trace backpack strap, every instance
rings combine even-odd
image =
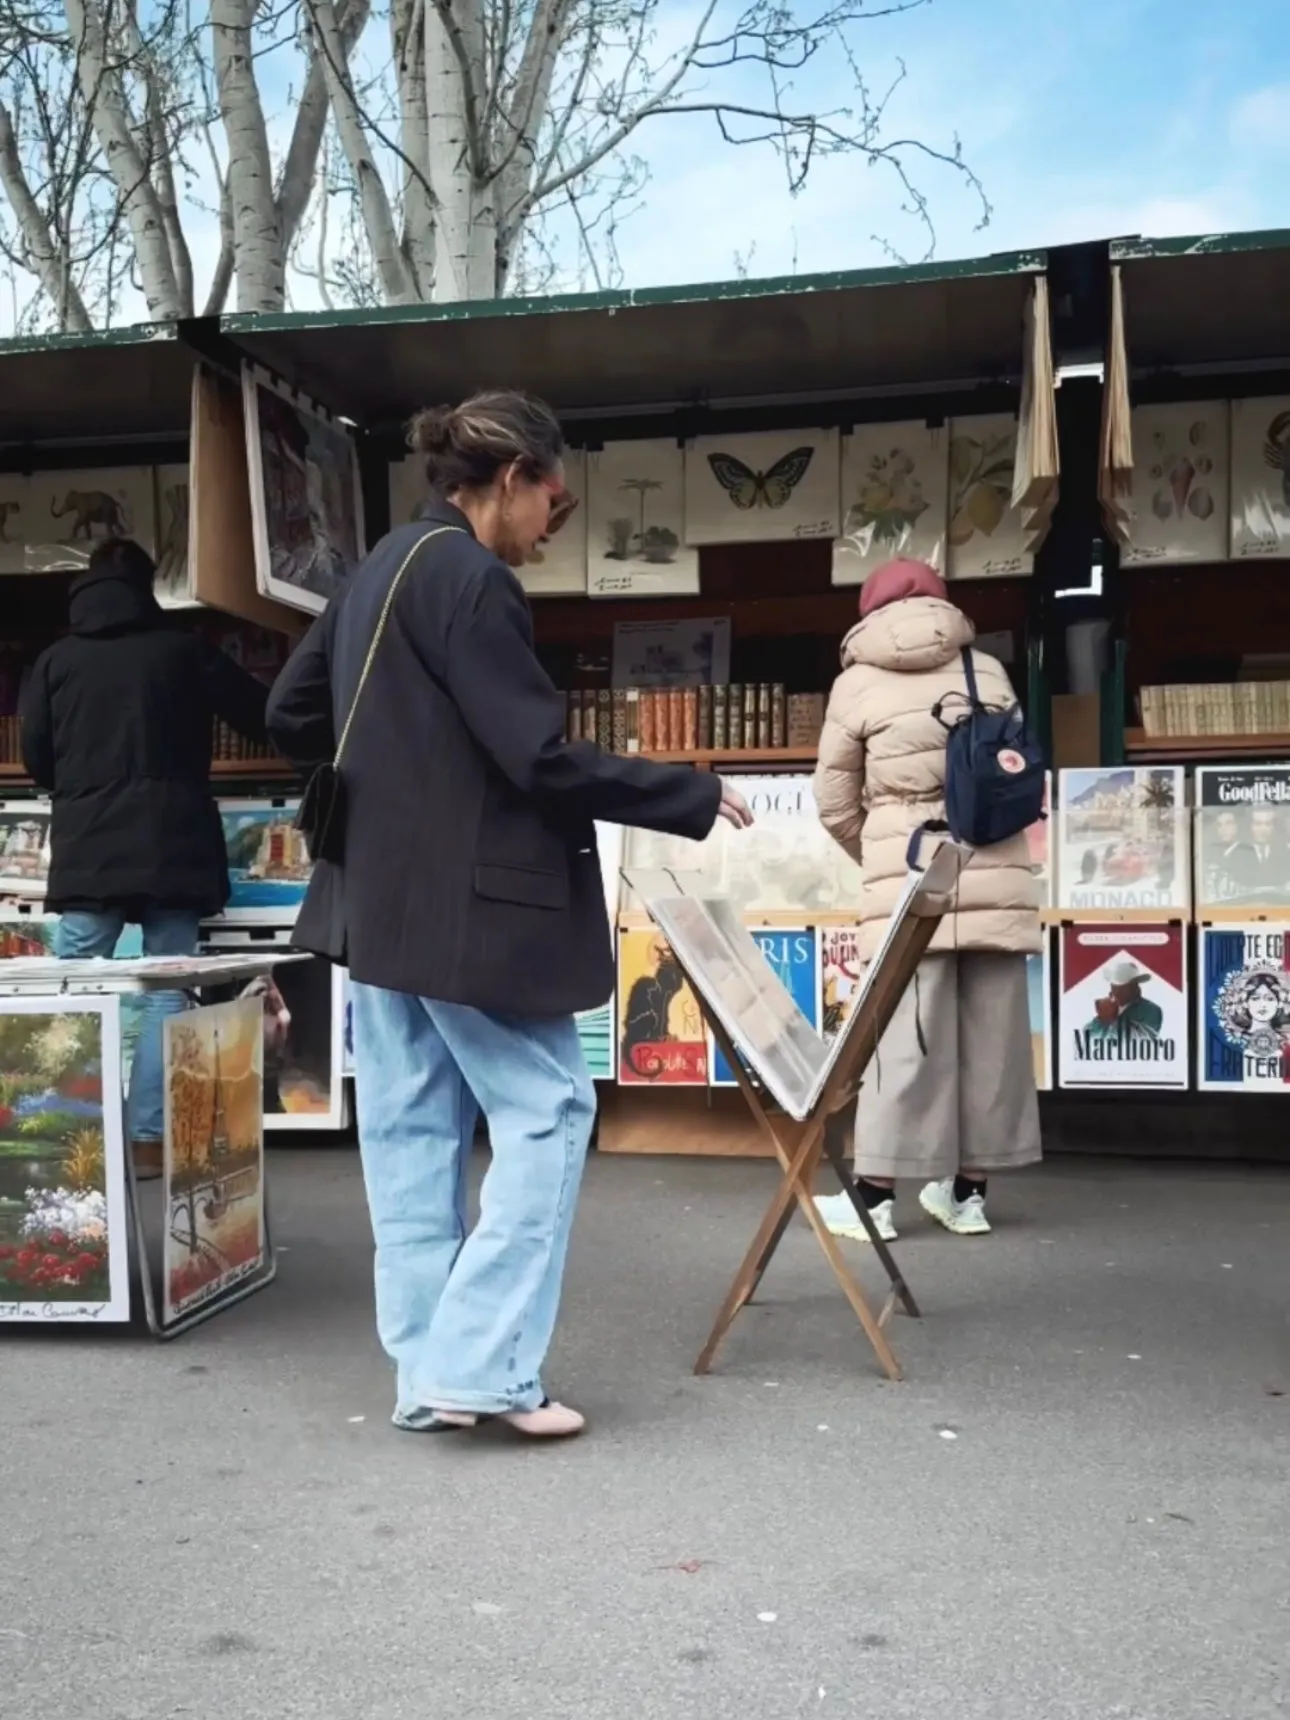
[[[979,696],[971,647],[962,647],[960,652],[966,681],[969,701],[974,710],[982,708]]]

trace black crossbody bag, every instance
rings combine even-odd
[[[317,767],[309,778],[295,820],[295,827],[303,835],[311,862],[325,861],[338,866],[344,863],[347,814],[347,796],[340,768],[359,702],[366,684],[396,596],[403,579],[418,552],[432,539],[447,532],[460,532],[462,527],[440,526],[419,538],[409,551],[396,573],[387,592],[332,761]]]

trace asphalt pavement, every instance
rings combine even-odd
[[[371,1330],[369,1235],[352,1151],[285,1148],[271,1155],[282,1275],[267,1292],[168,1346],[134,1332],[0,1330],[0,1716],[83,1720],[425,1720],[429,1717],[753,1720],[869,1715],[886,1720],[1256,1720],[1290,1712],[1290,1172],[1064,1159],[996,1186],[993,1238],[958,1240],[933,1229],[902,1189],[900,1257],[926,1317],[893,1325],[906,1381],[886,1384],[804,1224],[791,1229],[757,1305],[741,1316],[710,1378],[695,1379],[690,1366],[773,1184],[762,1163],[596,1158],[587,1178],[548,1386],[592,1417],[583,1441],[540,1450],[491,1433],[467,1438],[405,1435],[390,1428],[391,1376]]]

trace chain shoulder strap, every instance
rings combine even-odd
[[[409,551],[392,580],[384,601],[337,746],[332,767],[338,767],[353,723],[358,704],[366,684],[397,593],[406,572],[421,548],[432,539],[447,532],[461,532],[461,527],[441,526],[419,538]]]

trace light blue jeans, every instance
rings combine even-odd
[[[141,1024],[130,1074],[126,1107],[126,1131],[130,1141],[160,1141],[164,1134],[164,1075],[163,1036],[165,1019],[188,1008],[188,999],[183,992],[148,992],[141,1001],[139,1015]],[[55,953],[61,960],[112,956],[127,920],[121,911],[71,912],[62,915],[55,930]],[[193,911],[157,909],[140,921],[144,955],[175,956],[195,954],[199,946],[200,916]]]
[[[352,987],[357,1112],[363,1170],[376,1247],[375,1284],[378,1334],[397,1371],[396,1424],[426,1426],[430,1408],[487,1413],[536,1408],[545,1400],[541,1372],[556,1321],[567,1247],[596,1107],[573,1017],[546,1019],[507,1017],[355,983]],[[483,1181],[479,1222],[467,1235],[468,1166],[476,1119],[483,1109],[493,1156]]]

